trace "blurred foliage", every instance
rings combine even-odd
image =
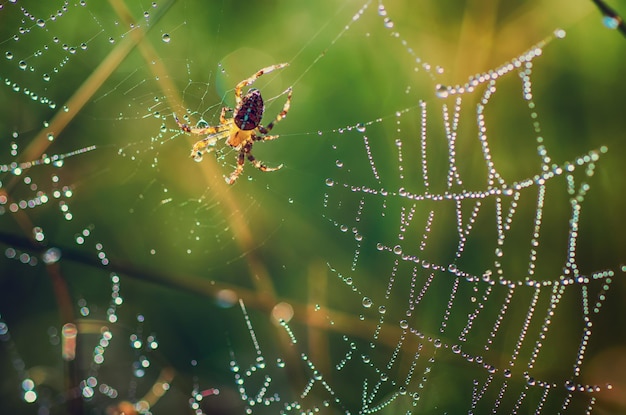
[[[110,271],[120,274],[123,302],[113,336],[125,339],[140,328],[160,339],[154,362],[177,372],[172,388],[152,411],[156,413],[185,413],[195,377],[203,389],[217,387],[227,396],[237,390],[228,368],[231,348],[246,359],[255,359],[240,308],[222,308],[218,294],[229,288],[244,299],[265,352],[272,356],[285,348],[283,330],[267,320],[278,300],[292,303],[296,309],[293,324],[304,344],[314,344],[315,324],[307,321],[306,306],[314,307],[317,295],[352,319],[321,331],[333,345],[343,332],[351,333],[362,307],[331,286],[336,282],[326,263],[345,265],[352,261],[353,249],[323,218],[324,179],[336,173],[333,143],[341,144],[343,163],[369,168],[361,142],[349,143],[355,136],[335,134],[333,130],[366,122],[436,99],[431,80],[417,70],[415,59],[381,22],[373,2],[363,16],[343,32],[364,1],[269,1],[239,2],[158,1],[155,8],[149,2],[89,1],[84,7],[70,2],[61,26],[48,22],[48,29],[40,30],[13,5],[0,2],[0,51],[14,53],[13,61],[0,55],[0,164],[11,164],[11,143],[17,143],[20,163],[32,142],[46,143],[44,122],[56,119],[72,96],[86,99],[84,107],[66,109],[71,118],[46,146],[47,155],[60,154],[95,145],[95,150],[66,159],[62,167],[38,166],[17,177],[8,172],[0,176],[5,196],[18,201],[32,194],[25,177],[47,192],[67,184],[72,220],[65,219],[56,199],[43,206],[11,213],[7,204],[0,222],[2,249],[13,248],[36,257],[49,247],[59,247],[64,254],[55,271],[41,264],[31,267],[4,255],[0,259],[0,313],[27,368],[40,368],[42,383],[59,393],[69,374],[49,339],[49,327],[60,328],[71,314],[78,315],[80,298],[86,300],[94,320],[105,320],[111,290]],[[567,31],[567,38],[550,43],[534,64],[533,85],[546,145],[558,164],[604,145],[610,150],[598,163],[582,218],[577,258],[583,274],[606,268],[619,269],[624,259],[626,198],[624,120],[622,97],[626,96],[626,40],[603,26],[598,12],[589,1],[484,1],[420,2],[396,0],[384,3],[397,31],[419,58],[446,69],[442,78],[447,85],[463,83],[470,75],[491,69],[516,56],[560,27]],[[280,139],[255,145],[254,156],[270,165],[286,164],[278,173],[260,173],[247,162],[242,178],[233,186],[226,186],[221,178],[234,168],[235,154],[227,149],[220,160],[208,155],[199,165],[188,158],[193,139],[177,132],[172,113],[217,124],[221,105],[234,105],[233,86],[262,67],[286,61],[291,66],[259,79],[270,117],[279,112],[286,96],[279,94],[292,84],[294,92],[290,115],[274,128]],[[516,74],[499,83],[499,95],[487,111],[491,150],[506,180],[532,175],[538,165],[532,128]],[[624,350],[625,286],[619,275],[608,298],[586,362]],[[0,391],[2,412],[32,413],[32,408],[22,402],[11,349],[0,343]],[[479,178],[484,165],[475,140],[475,112],[463,112],[459,155],[470,181],[475,171]],[[569,206],[545,212],[556,229],[543,231],[559,263],[546,265],[551,280],[563,262]],[[373,124],[376,163],[381,172],[397,168],[393,123]],[[357,282],[364,292],[379,292],[386,287],[386,266],[365,255]],[[103,371],[130,386],[132,352],[121,347]],[[437,413],[437,402],[455,402],[455,385],[442,386],[423,408],[424,413]],[[120,60],[93,93],[86,90],[105,61],[118,53]],[[46,2],[18,1],[35,16],[50,16],[62,5]],[[14,62],[25,58],[30,68],[58,67],[50,82],[43,80],[41,71],[20,70]],[[359,405],[361,384],[338,386],[350,405]],[[419,111],[413,110],[403,133],[419,140]],[[242,413],[238,397],[233,397],[226,408],[205,408],[206,413]],[[375,221],[364,224],[372,238],[396,234]],[[57,105],[51,109],[22,93],[26,89],[53,98]],[[429,114],[433,141],[444,138],[437,113]],[[86,347],[75,371],[86,373],[93,352]],[[607,395],[600,406],[624,411],[626,403]],[[145,37],[124,56],[124,44],[146,28]],[[72,55],[59,48],[64,42],[73,47],[88,41],[87,48]],[[419,174],[416,155],[406,153],[407,167]],[[34,226],[44,229],[44,243],[32,242]],[[455,241],[441,238],[437,243],[443,256]],[[68,404],[54,407],[53,414],[80,410]],[[459,396],[458,409],[466,412],[471,397]],[[485,245],[493,244],[493,229],[484,230]],[[22,27],[33,27],[17,41],[12,38]],[[564,333],[581,323],[561,321]],[[20,94],[12,91],[6,79],[21,84]],[[86,228],[90,233],[83,244],[75,243]],[[569,371],[546,363],[543,371]],[[104,252],[110,264],[103,266],[97,252]],[[292,384],[299,385],[302,374],[292,373]],[[580,299],[571,299],[572,310],[580,306]],[[70,309],[61,294],[66,286]],[[144,324],[136,323],[139,313],[147,318]],[[146,379],[133,398],[141,397]],[[623,375],[612,381],[626,385]]]

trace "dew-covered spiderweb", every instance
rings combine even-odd
[[[626,376],[623,293],[624,123],[619,98],[626,94],[624,42],[612,29],[624,31],[619,13],[602,2],[513,4],[470,2],[450,4],[354,0],[311,4],[284,1],[251,3],[175,1],[10,1],[0,2],[0,407],[3,413],[387,414],[530,413],[599,414],[625,411]],[[284,62],[290,64],[255,81],[266,102],[265,124],[281,110],[289,85],[294,91],[288,116],[275,125],[276,141],[254,143],[254,156],[269,166],[285,165],[277,172],[261,172],[247,161],[238,182],[230,187],[224,180],[235,168],[237,151],[217,140],[199,164],[188,157],[196,138],[178,129],[174,117],[191,126],[217,125],[222,106],[235,106],[233,86],[262,67]]]

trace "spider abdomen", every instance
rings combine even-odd
[[[261,122],[264,109],[264,105],[260,90],[252,88],[248,92],[242,99],[240,106],[234,115],[234,123],[242,130],[252,130],[259,126]]]

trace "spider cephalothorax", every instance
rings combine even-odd
[[[227,183],[233,184],[243,170],[246,156],[250,162],[261,171],[272,171],[280,169],[282,165],[271,168],[266,166],[261,162],[255,159],[251,152],[254,141],[263,141],[275,139],[279,135],[267,135],[274,125],[287,115],[290,105],[292,93],[291,87],[287,90],[288,96],[282,110],[266,127],[261,124],[264,108],[264,103],[259,89],[252,88],[242,97],[241,92],[242,88],[253,83],[257,79],[264,74],[285,67],[288,63],[284,63],[263,68],[250,77],[238,83],[235,88],[235,95],[236,105],[234,110],[227,107],[223,107],[220,114],[220,125],[200,128],[194,128],[183,123],[175,116],[178,126],[185,132],[198,135],[206,135],[206,137],[194,144],[191,155],[195,161],[201,161],[203,154],[211,150],[219,139],[226,138],[226,144],[239,151],[236,169],[226,179]],[[232,118],[226,118],[226,112],[233,112]]]

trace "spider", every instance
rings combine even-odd
[[[198,162],[202,160],[203,153],[211,151],[217,140],[226,138],[226,144],[239,151],[236,169],[225,179],[228,184],[233,184],[237,179],[243,170],[246,156],[255,167],[264,172],[274,171],[282,168],[282,164],[276,167],[268,167],[254,157],[251,152],[254,142],[272,140],[278,138],[278,135],[268,135],[276,123],[285,118],[289,110],[292,94],[292,87],[287,88],[288,96],[281,112],[267,126],[263,126],[261,122],[264,109],[264,104],[260,90],[251,87],[242,98],[242,88],[251,84],[264,74],[286,67],[289,63],[282,63],[263,68],[250,77],[239,82],[235,88],[235,98],[236,104],[235,108],[223,107],[220,114],[220,123],[216,126],[211,126],[200,128],[195,128],[183,123],[174,115],[175,120],[181,130],[188,133],[207,136],[194,144],[191,153],[191,157]],[[232,118],[226,118],[226,112],[233,112]]]

